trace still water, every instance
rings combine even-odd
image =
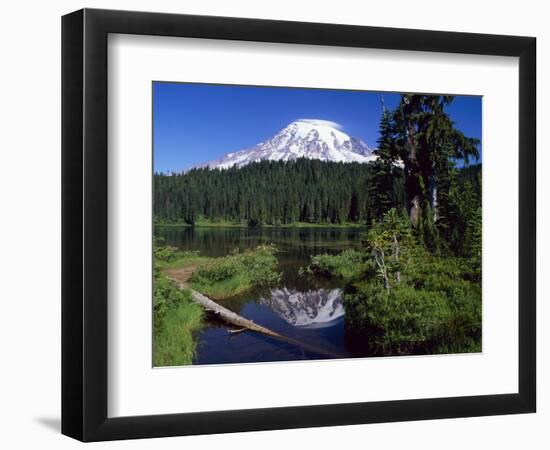
[[[165,238],[166,243],[184,250],[197,250],[204,256],[225,256],[236,248],[242,250],[264,244],[274,244],[277,248],[278,270],[283,273],[279,285],[268,289],[252,291],[232,299],[221,302],[226,307],[246,318],[290,338],[341,357],[359,356],[352,353],[353,343],[347,342],[344,330],[344,320],[345,312],[342,301],[342,289],[338,282],[333,280],[315,280],[297,275],[299,268],[308,264],[310,256],[323,253],[337,253],[343,250],[359,247],[361,229],[335,229],[313,228],[279,229],[160,227],[154,233]],[[326,354],[314,353],[309,346],[307,351],[301,347],[248,331],[231,335],[223,323],[209,320],[199,336],[198,349],[194,364],[213,364],[321,359],[327,358]]]

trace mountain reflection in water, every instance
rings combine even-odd
[[[166,243],[186,251],[197,251],[204,256],[214,257],[225,256],[238,247],[241,251],[261,245],[274,244],[277,248],[278,271],[283,275],[277,286],[252,290],[234,298],[223,301],[223,306],[244,317],[287,337],[345,357],[356,356],[345,331],[345,314],[343,304],[343,282],[339,279],[316,279],[299,275],[300,269],[311,263],[311,256],[321,254],[335,254],[347,249],[360,247],[360,235],[365,229],[325,228],[255,228],[161,227],[156,229],[156,234],[164,238]],[[198,334],[198,343],[194,364],[216,364],[307,360],[327,359],[326,355],[315,353],[293,344],[252,332],[228,333],[226,324],[214,321],[206,321],[204,327]]]
[[[344,316],[344,310],[342,302],[342,293],[341,289],[322,289],[303,291],[299,291],[285,287],[272,290],[269,297],[262,297],[259,302],[268,307],[289,324],[297,327],[320,328],[332,326],[338,322],[338,319]]]

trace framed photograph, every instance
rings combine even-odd
[[[536,46],[535,38],[246,19],[83,9],[62,18],[62,288],[62,433],[83,441],[92,441],[536,412],[535,136]]]

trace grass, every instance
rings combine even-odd
[[[226,257],[210,258],[200,256],[198,252],[181,251],[173,247],[161,245],[162,241],[156,238],[154,245],[154,343],[153,361],[154,366],[171,366],[192,364],[197,348],[197,333],[203,326],[204,310],[192,300],[190,289],[182,289],[164,274],[172,269],[196,267],[187,283],[191,288],[217,300],[232,297],[255,287],[269,285],[279,280],[280,274],[276,272],[277,261],[274,255],[276,249],[271,246],[262,246],[240,253],[236,251]]]
[[[276,250],[273,246],[260,246],[255,249],[240,253],[236,251],[228,256],[217,258],[208,263],[198,267],[189,280],[190,287],[215,300],[227,299],[243,293],[255,287],[272,285],[280,280],[280,273],[276,272],[277,260],[274,254]]]
[[[238,273],[226,279],[218,281],[214,283],[191,281],[190,286],[197,291],[215,300],[224,300],[239,295],[252,289],[253,285],[249,277],[243,273]]]
[[[154,261],[155,267],[159,269],[176,268],[202,264],[212,259],[210,258],[201,256],[198,251],[181,251],[174,247],[161,245],[157,241],[154,246]]]
[[[202,256],[195,252],[181,252],[176,258],[168,262],[159,262],[158,267],[162,269],[167,268],[176,268],[189,266],[200,265],[212,260],[212,258],[208,257]]]
[[[180,289],[162,273],[156,270],[155,279],[154,304],[154,345],[153,360],[154,366],[171,366],[192,364],[196,351],[197,343],[195,337],[196,333],[202,326],[204,313],[201,307],[193,302],[189,290]]]
[[[196,334],[202,328],[204,312],[202,308],[192,300],[190,291],[178,287],[175,282],[168,278],[163,271],[170,268],[202,264],[210,259],[201,256],[196,252],[182,252],[174,247],[162,245],[162,239],[155,239],[153,244],[154,262],[154,341],[153,362],[154,366],[171,366],[192,364],[197,345]]]
[[[237,249],[231,254],[223,257],[215,258],[204,257],[195,251],[181,251],[173,247],[160,245],[161,241],[155,240],[154,253],[155,267],[157,271],[169,271],[166,269],[177,269],[191,267],[193,271],[187,283],[193,289],[216,300],[221,300],[232,297],[247,291],[254,287],[271,285],[279,280],[280,274],[276,272],[277,260],[275,256],[276,249],[272,246],[259,246],[255,249],[241,252]]]
[[[330,277],[340,278],[346,280],[351,280],[359,277],[364,269],[364,257],[361,252],[350,249],[335,255],[322,254],[311,257],[311,261],[309,265],[300,269],[300,274],[319,275]]]

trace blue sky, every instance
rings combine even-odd
[[[329,120],[340,124],[348,135],[361,138],[371,147],[376,147],[381,109],[381,94],[387,108],[394,108],[398,103],[400,94],[358,91],[240,86],[154,82],[153,95],[154,171],[159,172],[180,171],[193,165],[217,158],[227,153],[252,146],[271,137],[291,122],[301,118],[309,118]],[[457,96],[447,110],[457,126],[468,136],[481,139],[481,97]]]

